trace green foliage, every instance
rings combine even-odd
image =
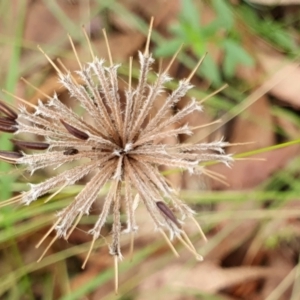
[[[236,67],[237,67],[239,63],[243,63],[245,65],[253,65],[253,60],[245,50],[233,39],[225,39],[223,43],[224,52],[225,52],[223,64],[223,71],[226,78],[233,78],[235,74]]]
[[[235,28],[235,17],[232,11],[231,5],[227,1],[221,0],[212,1],[211,5],[216,14],[215,19],[210,23],[205,25],[201,25],[201,15],[195,1],[191,0],[182,0],[182,9],[179,15],[178,23],[171,26],[170,29],[173,38],[169,41],[160,45],[154,53],[158,56],[169,56],[175,53],[180,44],[184,44],[186,48],[190,48],[195,55],[199,58],[208,51],[208,54],[202,64],[200,71],[202,75],[214,85],[221,85],[223,75],[227,80],[233,78],[235,75],[236,68],[239,64],[244,65],[253,65],[254,61],[250,54],[244,49],[240,42],[240,38]],[[209,52],[209,45],[211,44],[222,49],[224,58],[223,57],[222,70],[219,69],[215,60]]]
[[[246,5],[241,5],[238,9],[240,16],[251,30],[256,34],[263,37],[266,40],[271,43],[276,47],[282,49],[280,50],[287,51],[293,53],[299,53],[298,48],[290,32],[286,29],[286,25],[280,21],[274,20],[269,14],[265,12],[260,16],[250,7]]]
[[[18,22],[16,22],[14,27],[12,27],[14,30],[14,39],[12,44],[10,48],[11,52],[11,58],[9,62],[8,68],[5,79],[2,80],[5,82],[5,89],[12,92],[15,90],[17,82],[19,79],[19,75],[18,64],[20,60],[21,47],[20,46],[23,33],[24,23],[24,19],[26,11],[26,6],[24,4],[20,6],[18,13]],[[1,176],[0,183],[0,189],[1,191],[0,196],[0,200],[3,200],[9,198],[11,194],[11,184],[15,177],[10,174],[12,169],[9,164],[5,164],[0,162],[0,174],[5,174],[5,176]],[[11,145],[8,134],[1,134],[0,139],[1,150],[11,150]],[[8,10],[12,10],[12,7],[7,7]]]

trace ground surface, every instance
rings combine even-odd
[[[212,165],[207,168],[223,175],[227,184],[204,177],[193,177],[175,170],[168,175],[172,184],[181,190],[180,194],[198,213],[196,219],[203,227],[209,240],[205,245],[192,224],[186,224],[187,231],[205,260],[200,263],[178,246],[181,257],[176,259],[153,228],[143,208],[138,211],[139,232],[135,244],[135,253],[132,263],[128,258],[128,238],[124,237],[124,260],[120,268],[120,299],[236,299],[255,300],[300,299],[299,268],[299,192],[300,80],[299,55],[300,31],[300,1],[165,1],[161,0],[149,1],[70,1],[17,1],[0,2],[0,85],[5,89],[33,103],[46,100],[45,96],[19,80],[23,76],[46,94],[52,95],[56,90],[62,101],[76,109],[74,102],[61,87],[54,70],[35,46],[40,45],[54,60],[59,56],[68,69],[74,70],[78,67],[68,40],[67,33],[71,34],[82,62],[90,60],[88,48],[80,30],[83,23],[89,32],[96,56],[107,58],[107,53],[101,29],[106,27],[114,60],[125,65],[120,76],[121,92],[126,87],[121,85],[126,76],[129,55],[134,57],[134,71],[138,65],[137,51],[144,47],[149,19],[153,15],[155,19],[151,48],[157,58],[164,56],[162,66],[166,65],[180,44],[184,43],[182,53],[170,69],[170,75],[178,80],[188,75],[190,70],[204,53],[209,52],[193,83],[196,87],[190,94],[200,100],[226,83],[230,86],[205,103],[205,113],[193,116],[187,121],[195,127],[221,118],[221,123],[197,131],[194,138],[209,141],[223,137],[232,143],[254,142],[225,149],[230,153],[239,154],[239,158],[230,169],[222,165]],[[80,268],[89,246],[90,236],[86,234],[100,210],[101,204],[95,208],[89,217],[84,218],[67,242],[61,239],[53,245],[40,263],[35,263],[45,248],[35,249],[35,244],[51,225],[55,212],[71,200],[85,182],[82,181],[43,206],[41,201],[29,207],[5,207],[0,210],[0,299],[115,299],[113,292],[113,262],[103,241],[99,242],[84,271]],[[1,163],[1,199],[6,199],[27,188],[26,183],[40,181],[56,172],[49,169],[32,176],[5,163]],[[1,134],[1,149],[12,149],[8,134]],[[17,101],[3,93],[3,99],[17,106]]]

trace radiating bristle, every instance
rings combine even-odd
[[[171,59],[171,60],[168,65],[166,69],[165,68],[164,73],[168,73],[172,65],[177,57],[181,50],[183,45],[181,45],[175,53]]]
[[[235,160],[240,161],[264,161],[268,160],[266,158],[254,157],[235,157]]]
[[[65,239],[68,240],[68,239],[72,233],[73,232],[80,221],[83,215],[83,213],[80,213],[77,218],[77,219],[74,223],[72,227],[66,236]]]
[[[59,221],[58,219],[46,233],[42,238],[36,245],[35,248],[39,248],[40,246],[51,233],[55,228],[59,222]]]
[[[55,235],[50,242],[42,254],[37,261],[38,262],[40,262],[43,258],[47,252],[57,239],[59,238],[58,235]]]
[[[193,254],[198,261],[203,261],[203,257],[198,253],[195,250],[195,248],[190,246],[191,241],[190,243],[186,242],[184,238],[180,235],[177,236],[178,239],[186,248],[188,250]]]
[[[167,243],[171,250],[175,256],[176,257],[177,257],[178,259],[179,255],[175,248],[166,234],[162,229],[159,229],[159,233],[160,232]]]
[[[83,140],[87,140],[89,137],[90,136],[86,133],[82,131],[81,131],[74,127],[70,125],[61,119],[60,120],[60,121],[64,126],[70,134],[71,134],[77,138]]]
[[[57,72],[58,74],[62,74],[62,73],[55,63],[54,62],[44,51],[40,46],[37,46],[38,50],[42,52],[42,53],[46,58],[48,61],[53,67]]]
[[[194,217],[191,217],[192,221],[196,224],[196,226],[198,229],[201,236],[206,243],[207,241],[207,239],[204,232],[203,231],[201,227],[197,221]]]
[[[76,49],[71,36],[68,34],[68,37],[73,51],[76,59],[80,68],[81,71],[82,69],[82,65],[77,53]]]
[[[144,52],[144,56],[147,57],[149,56],[149,52],[150,40],[152,32],[153,27],[154,17],[151,17],[150,23],[148,31],[148,35],[147,37],[146,44]]]
[[[32,84],[27,80],[23,77],[19,78],[25,83],[31,87],[36,91],[42,95],[46,98],[50,100],[51,100],[51,97],[45,93],[40,89]]]
[[[65,72],[68,73],[69,71],[67,67],[65,65],[61,60],[62,59],[58,58],[56,60]]]
[[[130,235],[130,240],[129,255],[129,260],[132,261],[133,259],[134,243],[134,232],[131,232]]]
[[[93,61],[95,57],[92,47],[89,37],[84,27],[85,26],[82,26],[82,30],[88,44],[89,50],[91,54]]]
[[[18,114],[4,103],[5,102],[0,101],[0,111],[12,120],[16,120],[18,118]]]
[[[96,239],[94,236],[93,239],[91,242],[91,244],[87,255],[81,267],[83,269],[84,269],[89,258],[95,243]]]
[[[63,190],[66,186],[66,185],[67,184],[63,185],[55,192],[50,195],[44,202],[45,203],[49,202],[51,200]]]
[[[217,94],[228,87],[228,84],[225,84],[218,89],[208,95],[199,101],[199,104],[201,104],[207,100],[211,98],[215,95]]]
[[[203,61],[207,54],[206,52],[198,62],[194,68],[191,72],[187,79],[187,81],[190,81],[197,71],[199,67]]]
[[[12,93],[9,92],[4,89],[2,89],[2,92],[12,97],[33,108],[36,109],[36,106],[22,98],[17,96]]]
[[[227,183],[226,180],[223,179],[214,172],[211,171],[207,169],[205,169],[201,172],[203,172],[203,174],[221,183],[226,186],[230,186],[229,185],[228,181]]]
[[[49,143],[39,142],[31,142],[18,140],[12,139],[11,138],[11,142],[15,145],[19,147],[34,150],[44,150],[48,149],[50,144]]]
[[[118,295],[118,288],[119,282],[118,267],[118,257],[116,254],[114,257],[114,266],[115,276],[114,274],[115,278],[115,295]]]
[[[107,49],[109,60],[111,66],[113,66],[113,63],[112,56],[108,40],[107,36],[106,31],[107,30],[103,29],[103,33]]]
[[[3,201],[0,202],[0,208],[3,207],[10,205],[15,204],[21,201],[21,200],[23,196],[22,194],[15,196],[7,200]]]
[[[129,68],[128,83],[128,91],[131,92],[132,84],[132,66],[133,58],[132,55],[129,59]]]
[[[211,125],[218,124],[222,122],[223,121],[219,119],[217,120],[216,120],[212,122],[208,123],[193,127],[190,127],[190,130],[195,130],[200,129],[211,126]]]

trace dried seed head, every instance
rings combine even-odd
[[[57,188],[55,195],[66,187],[74,184],[88,174],[92,175],[87,183],[70,204],[57,214],[57,220],[45,237],[55,230],[57,234],[51,243],[61,235],[67,239],[84,214],[88,214],[100,191],[106,183],[110,183],[110,188],[105,198],[100,215],[89,233],[93,235],[92,247],[99,236],[109,214],[113,215],[112,241],[110,248],[112,255],[121,258],[120,234],[122,233],[120,217],[120,208],[124,204],[127,217],[127,232],[133,234],[137,229],[135,218],[135,211],[139,199],[143,202],[156,228],[164,235],[174,254],[178,255],[170,240],[176,236],[198,260],[200,259],[177,219],[166,203],[170,204],[182,219],[190,217],[194,220],[192,210],[177,197],[158,168],[163,165],[172,168],[182,168],[196,174],[200,163],[215,160],[229,165],[233,160],[231,156],[224,153],[223,147],[229,145],[221,141],[206,143],[169,145],[164,142],[166,137],[184,134],[192,135],[193,131],[188,125],[176,128],[170,126],[180,122],[191,113],[203,110],[194,98],[183,108],[170,115],[170,109],[180,101],[192,87],[190,83],[191,76],[195,73],[196,67],[187,79],[179,81],[178,87],[168,96],[162,106],[154,114],[151,109],[158,97],[165,92],[165,84],[171,80],[167,73],[170,67],[158,74],[155,83],[147,84],[147,78],[154,60],[149,50],[150,32],[144,54],[139,52],[140,64],[140,73],[137,85],[134,89],[130,77],[128,89],[125,93],[125,103],[121,103],[118,88],[117,65],[113,64],[112,57],[108,67],[92,53],[92,62],[85,64],[80,62],[73,43],[72,44],[80,69],[77,73],[82,84],[76,83],[70,73],[63,74],[51,60],[46,56],[58,73],[60,81],[69,92],[71,97],[77,101],[85,110],[92,122],[83,119],[63,104],[55,94],[47,103],[39,102],[32,113],[21,107],[15,123],[16,115],[0,102],[0,111],[6,114],[9,120],[0,119],[0,130],[21,133],[29,133],[44,137],[46,142],[40,143],[13,140],[14,144],[23,148],[48,151],[43,153],[21,154],[17,152],[0,151],[0,158],[10,162],[25,164],[30,171],[52,166],[56,168],[78,160],[78,165],[71,164],[60,173],[40,183],[32,185],[29,191],[21,195],[21,202],[27,204]],[[163,233],[166,228],[170,234],[170,239]]]

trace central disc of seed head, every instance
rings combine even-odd
[[[34,112],[30,112],[24,107],[20,107],[18,114],[0,102],[0,112],[7,116],[0,119],[0,130],[17,134],[30,133],[46,139],[44,143],[13,140],[15,145],[26,149],[46,150],[42,153],[33,153],[0,151],[0,158],[8,162],[25,165],[31,173],[47,167],[58,167],[78,160],[78,166],[73,164],[56,175],[41,182],[30,185],[30,190],[5,202],[9,204],[19,201],[28,204],[49,193],[53,193],[45,201],[50,200],[67,186],[73,185],[88,174],[92,175],[71,203],[57,214],[57,220],[38,244],[37,247],[56,229],[56,234],[42,255],[43,256],[56,239],[62,236],[67,240],[80,221],[83,215],[88,215],[103,186],[109,183],[109,190],[103,201],[102,209],[94,226],[89,232],[93,238],[87,257],[83,264],[84,268],[92,249],[95,241],[99,236],[109,214],[113,216],[110,252],[115,258],[116,274],[116,290],[118,285],[117,262],[121,257],[120,240],[121,233],[131,233],[130,254],[133,250],[133,237],[138,228],[135,219],[135,212],[139,202],[143,203],[154,224],[155,228],[165,239],[174,254],[179,256],[171,241],[175,236],[197,259],[202,260],[182,227],[183,221],[187,218],[193,220],[198,227],[202,236],[206,239],[194,217],[194,211],[178,198],[177,194],[159,170],[160,166],[185,169],[194,174],[203,173],[216,179],[217,175],[201,167],[200,162],[217,161],[230,165],[233,158],[222,149],[230,144],[221,140],[209,143],[185,143],[170,145],[164,142],[166,138],[183,134],[192,135],[194,129],[186,125],[179,125],[189,114],[203,110],[194,98],[183,108],[172,115],[170,111],[192,87],[190,81],[202,61],[201,59],[188,78],[179,81],[178,87],[168,95],[165,90],[165,84],[171,80],[168,72],[179,51],[175,54],[167,68],[158,74],[154,83],[148,84],[147,78],[154,60],[149,52],[150,36],[153,22],[152,18],[144,53],[139,52],[140,72],[137,86],[133,88],[131,82],[132,58],[129,64],[129,80],[125,96],[125,103],[121,105],[118,87],[117,65],[113,63],[105,32],[110,64],[107,68],[94,54],[87,38],[93,60],[85,66],[80,61],[71,38],[70,41],[80,69],[77,73],[80,79],[80,84],[69,71],[63,73],[53,61],[43,52],[58,73],[60,81],[72,98],[78,101],[93,122],[87,122],[62,103],[55,94],[52,98],[46,95],[48,102],[39,102],[37,106],[31,104],[22,99],[17,98],[33,108]],[[155,112],[151,110],[162,93],[166,94],[165,100]],[[126,229],[121,226],[121,210],[126,216]],[[171,237],[166,236],[166,229]]]
[[[130,152],[132,149],[132,143],[126,143],[124,148],[121,148],[121,147],[117,149],[115,149],[113,153],[117,156],[119,157],[122,156],[130,154]]]

